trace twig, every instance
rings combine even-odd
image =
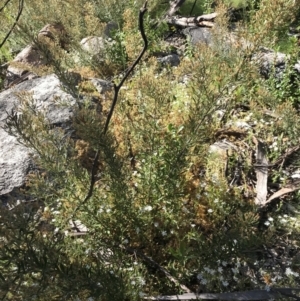
[[[147,0],[146,0],[143,6],[140,10],[139,15],[139,29],[141,33],[142,38],[144,42],[144,46],[138,57],[127,71],[120,83],[118,85],[114,84],[114,96],[112,104],[109,112],[107,117],[103,132],[103,135],[106,135],[110,121],[112,116],[118,99],[118,95],[121,88],[125,81],[136,66],[139,62],[147,49],[148,45],[147,38],[145,34],[143,21],[144,21],[143,17],[147,10]],[[93,190],[96,179],[97,163],[99,158],[100,150],[99,147],[94,158],[91,173],[91,178],[90,183],[89,190],[86,196],[82,202],[76,207],[70,219],[73,219],[75,215],[78,211],[91,197],[93,193]]]
[[[161,266],[151,258],[140,251],[135,249],[127,248],[126,247],[126,251],[131,252],[129,253],[135,254],[139,257],[148,262],[164,273],[167,278],[172,282],[179,286],[185,293],[192,293],[192,291],[186,286],[182,284],[175,278],[164,268]]]
[[[2,11],[8,4],[11,0],[7,0],[5,4],[0,8],[0,14]]]
[[[19,20],[23,10],[24,4],[24,0],[19,0],[19,10],[16,18],[14,23],[11,28],[7,34],[4,38],[0,45],[0,50],[4,44],[7,40],[11,34],[13,30],[17,24]],[[8,0],[0,10],[0,13],[4,8],[10,1],[11,0],[9,0]]]

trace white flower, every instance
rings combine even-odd
[[[291,268],[286,268],[285,274],[288,276],[291,275],[297,277],[299,276],[299,273],[297,272],[292,271]]]
[[[146,281],[145,283],[145,280],[141,277],[138,278],[140,284],[143,285],[145,285]]]
[[[270,226],[270,222],[268,221],[267,220],[264,224],[264,225],[269,226]]]
[[[65,230],[64,232],[65,236],[68,236],[68,230]]]
[[[293,275],[293,271],[289,268],[286,268],[285,274],[288,276],[291,275]]]
[[[158,221],[157,223],[156,221],[154,224],[155,227],[158,227],[159,225]]]
[[[232,272],[235,274],[236,274],[240,271],[236,268],[231,268]]]
[[[166,236],[167,234],[167,232],[165,231],[163,231],[161,232],[163,236]]]
[[[228,263],[226,261],[222,261],[222,265],[225,267],[226,267]]]
[[[152,206],[148,205],[146,206],[141,210],[144,211],[151,211],[152,210]]]
[[[218,272],[221,273],[223,272],[223,268],[222,267],[218,267]]]
[[[201,279],[200,283],[204,285],[208,284],[207,283],[207,280],[205,279]]]
[[[202,280],[203,278],[203,276],[200,272],[197,276],[198,281],[199,280]]]
[[[123,242],[123,244],[128,244],[129,240],[128,242],[128,239],[124,239]]]
[[[270,217],[267,219],[271,222],[273,222],[275,220],[271,217]]]
[[[215,198],[214,203],[218,203],[219,201],[220,200],[216,199]]]
[[[208,209],[208,213],[212,213],[213,211],[213,209]]]
[[[282,223],[287,223],[287,220],[283,218],[279,221]]]
[[[222,281],[222,285],[226,287],[229,285],[228,281]]]
[[[54,233],[56,233],[60,230],[59,229],[57,226],[54,230]]]
[[[131,280],[131,284],[134,285],[137,283],[133,280],[132,282]]]

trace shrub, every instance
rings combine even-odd
[[[277,285],[292,284],[299,275],[299,267],[295,261],[283,275],[279,265],[266,266],[267,250],[284,239],[292,240],[299,235],[299,217],[297,211],[280,202],[262,213],[254,204],[252,153],[254,148],[252,140],[254,136],[264,140],[269,148],[269,158],[276,159],[287,151],[286,140],[291,147],[297,144],[299,115],[287,95],[293,94],[287,80],[282,82],[282,92],[258,76],[257,67],[250,58],[261,45],[273,46],[280,28],[285,24],[292,7],[289,1],[262,1],[248,23],[241,24],[236,45],[220,43],[210,49],[204,45],[197,45],[177,68],[162,68],[150,54],[140,65],[121,91],[108,133],[103,135],[104,124],[111,104],[107,100],[102,103],[103,109],[100,113],[92,107],[87,96],[83,101],[78,98],[78,108],[72,121],[77,139],[66,138],[64,131],[50,126],[42,112],[38,112],[30,95],[21,95],[20,115],[9,117],[7,130],[32,149],[39,170],[29,176],[24,189],[33,200],[32,204],[20,204],[13,209],[3,206],[1,217],[2,244],[0,250],[2,296],[12,299],[27,299],[34,296],[38,299],[62,299],[66,300],[94,298],[98,300],[138,300],[144,295],[171,294],[180,293],[185,285],[194,290],[205,292],[249,289],[270,284],[269,278]],[[62,21],[77,40],[87,34],[94,34],[95,24],[106,19],[99,10],[92,11],[99,1],[79,2],[52,2],[46,11],[45,2],[36,3],[38,13],[31,23],[19,25],[28,33],[31,25],[36,29],[45,21]],[[136,57],[141,46],[138,30],[133,21],[137,4],[106,2],[117,8],[108,12],[122,17],[123,27],[115,35],[117,43],[107,64],[130,65]],[[51,66],[60,75],[68,68],[68,55],[58,57],[54,45]],[[223,137],[237,147],[224,152],[212,152],[211,145]],[[79,220],[88,230],[88,234],[77,237],[70,232],[70,218],[78,226]],[[226,19],[221,19],[215,32],[215,41],[221,40],[228,34]],[[258,124],[247,131],[238,131],[232,124],[235,118]],[[91,171],[93,167],[95,182],[92,195],[86,198],[91,185]],[[274,118],[264,114],[271,109],[281,117]],[[251,46],[247,49],[240,43],[244,39],[251,40]],[[280,147],[274,150],[274,136]],[[298,247],[296,242],[286,242],[294,248]],[[79,16],[75,13],[78,9],[86,11]],[[160,38],[152,32],[153,41]],[[224,12],[224,6],[219,5],[220,13]],[[99,160],[93,160],[98,150]],[[28,6],[28,13],[35,8]],[[296,198],[292,206],[298,206]],[[284,214],[290,217],[278,218]]]

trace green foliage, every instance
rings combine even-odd
[[[61,21],[72,36],[69,51],[64,51],[55,43],[47,45],[33,39],[48,59],[48,72],[54,71],[73,94],[85,92],[84,99],[78,98],[72,122],[72,136],[50,124],[44,112],[39,111],[32,96],[24,93],[19,94],[21,104],[16,113],[9,116],[6,130],[17,137],[19,142],[30,148],[38,169],[29,175],[24,190],[31,202],[16,204],[12,202],[1,209],[0,272],[0,297],[12,300],[27,300],[33,297],[37,300],[140,300],[143,295],[173,294],[182,292],[181,284],[202,292],[218,292],[263,287],[271,282],[278,286],[291,285],[298,279],[299,265],[296,258],[284,275],[281,265],[267,266],[268,258],[267,249],[286,242],[288,248],[299,248],[298,242],[300,222],[297,195],[286,203],[281,201],[261,213],[254,204],[255,192],[253,188],[254,136],[264,141],[268,150],[268,159],[274,163],[291,148],[299,144],[298,85],[290,66],[280,81],[272,76],[266,81],[258,75],[257,66],[249,59],[261,45],[274,46],[291,8],[284,0],[262,1],[260,9],[252,12],[249,22],[241,25],[237,42],[232,45],[217,43],[211,49],[205,45],[188,46],[178,68],[162,68],[152,54],[166,49],[161,39],[167,28],[165,24],[156,25],[156,19],[163,11],[153,11],[146,20],[146,30],[150,45],[147,59],[143,61],[122,90],[107,136],[102,133],[112,98],[111,92],[98,99],[103,111],[96,110],[90,99],[96,91],[84,82],[77,88],[68,76],[71,68],[87,70],[87,78],[91,74],[113,76],[126,69],[134,61],[142,46],[136,22],[136,13],[141,3],[130,1],[49,1],[27,3],[24,19],[20,26],[23,31],[14,35],[30,40],[46,22]],[[107,52],[97,60],[80,53],[77,41],[87,35],[101,35],[104,22],[112,19],[120,23],[120,29],[113,34],[113,42],[106,47]],[[227,20],[218,20],[214,41],[221,41],[227,33]],[[77,236],[73,234],[71,218],[75,224],[79,221],[88,229],[88,234]],[[226,150],[212,151],[212,144],[221,141],[231,142],[235,146]],[[287,179],[281,167],[269,173],[275,185],[282,178]],[[91,172],[93,165],[96,169],[93,195],[84,202],[91,184]],[[253,124],[248,130],[238,128],[237,120]],[[299,159],[296,153],[287,166],[299,165]],[[204,12],[211,3],[203,1],[198,4]],[[247,38],[253,43],[246,49],[240,42]],[[296,57],[296,51],[292,50],[291,67]],[[98,148],[100,153],[98,162],[93,162]],[[56,105],[66,106],[63,100],[56,100]],[[165,269],[177,280],[172,281]],[[283,7],[280,14],[275,13],[279,7]],[[158,9],[158,2],[152,6]],[[78,61],[73,57],[76,52]]]

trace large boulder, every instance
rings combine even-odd
[[[20,99],[18,95],[24,93],[31,95],[34,105],[38,111],[43,112],[45,116],[51,125],[63,128],[69,134],[73,133],[71,126],[71,120],[75,110],[81,98],[75,99],[72,95],[68,94],[56,75],[52,74],[25,81],[6,90],[0,93],[0,200],[5,202],[9,199],[8,194],[13,195],[14,199],[19,198],[19,189],[25,182],[27,174],[32,170],[36,168],[32,159],[31,150],[20,144],[15,137],[10,135],[4,130],[8,116],[14,111],[18,113],[18,107],[20,103]],[[108,91],[113,89],[112,83],[96,78],[90,78],[89,80],[95,87],[100,94],[104,95]]]
[[[5,87],[7,88],[14,84],[18,83],[23,79],[25,79],[25,76],[30,77],[28,76],[34,77],[34,73],[30,73],[29,70],[33,67],[39,67],[45,65],[46,61],[45,60],[36,46],[32,45],[28,45],[16,56],[7,69],[6,76]]]
[[[200,43],[205,44],[218,52],[226,55],[226,52],[231,49],[237,45],[241,46],[243,50],[248,51],[246,50],[252,47],[250,42],[243,39],[239,39],[234,32],[231,32],[227,35],[220,39],[215,38],[210,28],[200,27],[189,27],[183,30],[183,32],[188,38],[192,44],[192,45],[196,45]],[[282,80],[283,76],[289,62],[289,56],[283,53],[277,52],[273,50],[264,47],[260,47],[260,49],[252,56],[252,60],[258,65],[259,71],[262,76],[267,79],[273,76],[277,80]],[[300,59],[294,66],[294,70],[296,74],[300,75]],[[213,30],[217,30],[216,28]]]
[[[282,80],[288,64],[289,64],[290,57],[284,53],[276,52],[270,49],[264,48],[262,46],[259,53],[258,53],[253,56],[253,60],[254,60],[258,63],[261,75],[267,79],[271,77],[272,75],[277,80]],[[295,65],[294,63],[293,70],[294,70],[296,74],[300,75],[300,59]]]
[[[40,46],[43,45],[43,47],[48,47],[52,44],[58,43],[61,48],[68,51],[69,45],[69,38],[64,27],[61,23],[46,24],[39,32],[37,36],[37,44],[31,44],[26,46],[13,60],[9,65],[7,69],[5,84],[5,88],[9,88],[10,86],[18,84],[24,80],[33,79],[37,75],[31,71],[39,67],[46,66],[48,62],[45,56],[40,49]]]
[[[31,169],[35,167],[31,159],[30,151],[24,146],[19,143],[16,138],[8,134],[3,128],[5,125],[7,117],[13,110],[17,110],[18,105],[20,102],[17,94],[21,92],[30,93],[37,108],[45,113],[45,115],[51,124],[66,127],[70,121],[76,101],[72,96],[63,91],[59,79],[53,74],[23,82],[15,86],[0,93],[0,200],[5,200],[8,193],[12,193],[24,184],[26,176]],[[62,99],[63,103],[58,102]]]

